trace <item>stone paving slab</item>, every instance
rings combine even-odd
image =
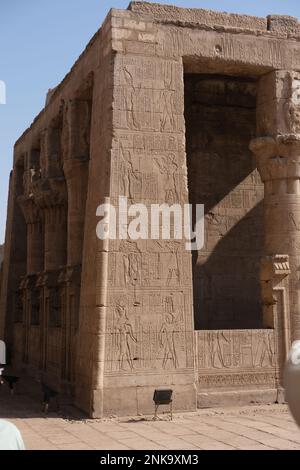
[[[283,450],[287,449],[300,450],[300,431],[285,405],[273,405],[221,408],[199,410],[195,413],[175,414],[171,423],[168,415],[160,415],[159,421],[153,421],[152,416],[140,417],[113,418],[101,420],[94,420],[86,419],[77,409],[70,407],[65,407],[59,413],[50,411],[48,415],[42,414],[40,403],[25,395],[17,394],[12,397],[4,385],[0,389],[0,418],[7,419],[15,424],[21,431],[27,450],[179,450]]]

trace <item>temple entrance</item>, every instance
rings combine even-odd
[[[186,138],[189,196],[191,205],[205,204],[205,246],[200,252],[193,252],[193,280],[195,327],[199,330],[249,329],[262,328],[262,313],[259,277],[260,262],[263,246],[263,207],[264,187],[256,168],[255,158],[249,149],[249,143],[256,131],[256,104],[257,82],[254,78],[187,73],[185,77],[185,104]]]

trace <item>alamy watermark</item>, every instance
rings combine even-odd
[[[144,204],[140,203],[128,205],[128,198],[120,195],[117,208],[112,204],[107,197],[104,203],[97,208],[96,215],[102,218],[97,225],[96,231],[98,239],[105,240],[152,240],[185,240],[185,246],[186,250],[201,250],[204,245],[204,205],[198,203],[194,208],[194,214],[193,213],[193,206],[189,204],[175,204],[171,205],[165,204],[152,204],[148,206]],[[192,220],[194,215],[194,224]]]
[[[0,80],[0,105],[2,104],[6,104],[6,85],[4,81]]]

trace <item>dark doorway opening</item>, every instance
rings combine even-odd
[[[256,120],[256,80],[252,78],[197,74],[185,74],[185,108],[189,194],[190,204],[205,204],[205,247],[198,252],[193,252],[193,279],[195,323],[196,329],[227,329],[262,328],[262,310],[259,280],[259,268],[263,244],[263,185],[256,169],[255,159],[248,148],[251,138],[255,136]]]

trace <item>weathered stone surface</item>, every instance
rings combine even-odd
[[[299,34],[300,32],[300,27],[299,23],[298,18],[286,15],[268,15],[267,19],[268,23],[268,30],[271,31],[278,31],[278,32]]]
[[[174,21],[198,23],[204,25],[218,25],[252,29],[263,30],[267,29],[267,19],[246,15],[241,15],[230,13],[221,13],[213,11],[200,9],[180,8],[174,6],[144,2],[131,2],[128,9],[136,14],[147,15],[159,22],[168,21]]]
[[[272,401],[282,395],[282,367],[291,339],[300,336],[299,278],[299,123],[300,43],[292,37],[299,33],[296,19],[271,15],[268,19],[137,2],[133,2],[127,11],[111,10],[103,25],[62,83],[48,94],[45,108],[15,145],[14,168],[11,177],[1,295],[0,333],[12,351],[13,364],[24,373],[49,383],[54,388],[73,397],[74,403],[93,417],[152,412],[152,393],[158,385],[174,388],[174,410],[194,409],[197,401],[201,406],[220,401]],[[119,196],[126,196],[130,202],[149,204],[205,204],[205,248],[191,254],[185,248],[185,240],[97,240],[97,206],[108,200],[118,208]]]

